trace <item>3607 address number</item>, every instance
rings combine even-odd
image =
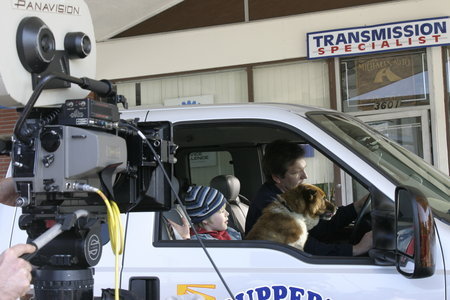
[[[395,100],[390,100],[386,101],[381,101],[374,104],[374,110],[378,110],[387,109],[397,108],[400,107],[401,101]]]

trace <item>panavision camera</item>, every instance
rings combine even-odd
[[[96,52],[93,28],[87,5],[81,0],[66,0],[24,1],[15,0],[0,2],[0,16],[2,48],[0,59],[0,105],[17,107],[21,113],[15,127],[11,145],[12,174],[19,197],[16,204],[23,209],[18,225],[27,232],[29,238],[39,249],[29,260],[39,268],[35,271],[34,284],[37,299],[88,299],[93,297],[93,285],[92,268],[100,259],[102,245],[109,241],[115,242],[117,230],[102,230],[108,222],[120,221],[120,212],[135,210],[153,211],[170,209],[173,197],[170,184],[176,147],[172,142],[172,129],[169,123],[147,123],[136,120],[121,120],[118,105],[126,106],[126,99],[116,93],[115,87],[110,81],[90,79],[95,76]]]

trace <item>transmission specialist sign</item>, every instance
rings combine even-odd
[[[353,55],[413,48],[434,46],[450,44],[450,17],[435,18],[409,21],[361,27],[341,29],[326,31],[307,33],[308,50],[308,58],[312,59],[348,55]]]

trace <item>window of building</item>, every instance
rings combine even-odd
[[[342,107],[344,112],[351,112],[375,110],[390,109],[408,106],[429,105],[429,95],[427,69],[426,52],[424,49],[411,52],[403,52],[346,58],[340,60],[341,85]]]
[[[271,65],[257,66],[253,68],[254,88],[254,102],[276,102],[302,104],[330,108],[330,104],[328,64],[325,60],[319,60],[315,61],[302,61]]]
[[[248,102],[247,74],[245,69],[230,69],[218,71],[197,73],[146,79],[137,81],[121,82],[117,82],[118,92],[128,98],[129,106],[149,106],[193,104],[232,103]]]
[[[195,72],[184,74],[130,80],[116,81],[118,93],[126,97],[130,107],[143,106],[151,106],[197,104],[261,102],[275,102],[299,104],[330,108],[330,93],[329,66],[327,60],[316,60],[312,61],[301,60],[281,63],[266,63],[256,66],[234,67],[213,71]],[[249,82],[250,77],[253,81]]]

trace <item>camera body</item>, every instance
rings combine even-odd
[[[89,213],[105,220],[106,216],[106,207],[102,200],[95,192],[81,190],[80,185],[88,185],[102,190],[112,200],[116,202],[122,212],[127,211],[132,207],[138,210],[154,211],[167,210],[171,208],[173,198],[170,184],[164,174],[170,179],[172,175],[176,147],[172,142],[172,125],[168,122],[141,122],[120,120],[117,105],[86,98],[68,100],[59,108],[34,108],[25,120],[24,127],[20,132],[25,132],[20,139],[14,136],[11,153],[12,163],[12,173],[19,196],[17,203],[25,214],[32,214],[34,219],[56,218],[59,214],[72,213],[78,209],[87,209]],[[140,131],[144,138],[125,125],[130,125]]]
[[[11,153],[13,178],[20,196],[18,203],[23,208],[23,212],[36,217],[70,212],[78,208],[88,207],[93,214],[106,212],[99,197],[91,192],[79,191],[74,187],[85,184],[104,190],[107,195],[120,204],[121,210],[140,203],[150,210],[164,210],[170,208],[170,186],[164,181],[162,169],[171,176],[174,148],[171,142],[171,124],[141,124],[120,120],[118,102],[126,106],[126,98],[116,94],[115,86],[107,80],[98,81],[90,78],[95,77],[96,59],[96,48],[93,25],[87,4],[82,0],[12,0],[0,2],[0,23],[3,29],[0,33],[3,49],[0,58],[0,103],[5,106],[16,106],[22,112],[14,130]],[[143,132],[144,140],[127,125],[132,125]],[[92,91],[96,100],[85,98]],[[114,193],[121,195],[121,199],[115,198]],[[165,160],[160,164],[156,163],[160,159]]]
[[[146,123],[135,120],[121,120],[118,107],[119,102],[127,107],[125,98],[117,94],[114,84],[106,80],[98,81],[90,78],[95,76],[96,56],[93,25],[87,5],[81,0],[9,0],[0,2],[0,36],[3,48],[0,58],[0,103],[5,106],[17,107],[21,114],[15,126],[11,144],[12,174],[19,197],[15,205],[22,207],[22,214],[19,219],[20,228],[27,231],[29,242],[39,240],[58,224],[58,235],[44,245],[30,261],[39,268],[35,282],[43,282],[43,286],[55,286],[54,290],[42,293],[41,299],[53,298],[67,288],[57,286],[53,279],[59,271],[69,272],[70,277],[86,274],[86,281],[92,281],[92,273],[86,270],[96,265],[100,258],[102,245],[108,241],[102,230],[109,219],[112,205],[123,213],[132,210],[158,211],[170,209],[174,198],[171,181],[176,147],[172,142],[172,125],[167,122]],[[92,295],[92,286],[80,295],[76,293],[81,288],[75,286],[64,298],[86,299]],[[95,99],[85,98],[89,92],[93,92]]]

